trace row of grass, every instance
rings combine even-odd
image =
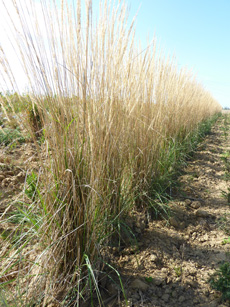
[[[153,180],[149,190],[142,194],[146,201],[145,208],[151,213],[153,210],[155,216],[163,215],[167,214],[167,200],[171,197],[170,192],[177,183],[176,179],[182,169],[191,157],[202,140],[210,131],[213,124],[221,116],[217,114],[211,118],[201,123],[191,132],[189,137],[182,139],[178,136],[177,141],[172,141],[167,143],[168,147],[162,149],[162,158],[158,161],[159,165],[159,176]],[[6,222],[12,225],[16,225],[14,231],[5,231],[1,233],[1,238],[9,243],[10,248],[10,252],[17,250],[14,257],[23,253],[23,249],[28,248],[31,242],[39,242],[41,238],[41,230],[43,231],[44,224],[50,217],[45,203],[46,197],[42,191],[44,189],[42,181],[40,182],[38,178],[39,174],[33,172],[26,178],[25,194],[29,202],[19,202],[15,204],[15,210],[5,217],[1,222]],[[16,300],[12,298],[7,289],[9,281],[2,283],[1,289],[1,299],[5,306],[18,306],[17,302],[21,300],[21,306],[28,306],[32,304],[39,306],[40,302],[44,299],[43,294],[37,298],[29,296],[26,292],[26,300],[21,291],[22,286],[20,278],[17,278],[17,290]],[[106,233],[106,237],[115,237],[111,234],[128,235],[129,239],[125,241],[136,244],[135,240],[135,236],[133,232],[126,223],[128,212],[122,212],[119,217],[115,217],[111,223],[112,229]],[[89,279],[94,278],[93,268],[91,267],[89,257],[84,253],[85,261],[87,260],[86,271]],[[65,299],[72,301],[76,297],[69,299],[70,293],[79,291],[79,288],[75,288],[72,284],[71,289],[67,293]],[[106,244],[113,245],[124,241],[122,238],[117,239],[113,242],[105,240],[102,245]],[[49,242],[46,246],[46,252],[53,247]],[[10,269],[13,269],[18,263],[11,263]],[[60,239],[57,239],[53,244],[58,244]],[[15,283],[15,279],[11,279],[10,284]],[[128,208],[131,209],[133,205],[128,204]],[[97,288],[96,284],[92,286],[92,283],[90,287]],[[9,259],[9,253],[4,256]],[[22,260],[21,267],[25,266]],[[101,300],[99,295],[98,300],[102,304]],[[140,207],[140,202],[135,204]],[[38,264],[33,261],[33,266]],[[38,146],[43,146],[40,142]],[[102,257],[100,261],[104,262]],[[27,305],[25,301],[29,300]],[[6,276],[8,271],[5,271]]]
[[[65,0],[59,8],[58,1],[50,3],[42,2],[43,9],[38,13],[43,15],[46,26],[39,24],[38,14],[36,23],[25,17],[26,11],[20,5],[20,1],[12,1],[16,13],[11,25],[12,31],[21,32],[20,40],[16,37],[17,50],[30,84],[30,90],[25,96],[15,91],[12,99],[11,95],[0,96],[2,110],[9,120],[14,116],[18,121],[18,125],[32,137],[37,149],[39,158],[40,172],[32,179],[33,185],[32,191],[27,190],[28,203],[20,209],[30,225],[26,235],[22,235],[20,247],[1,250],[4,258],[0,273],[3,279],[13,269],[18,272],[17,279],[18,285],[21,279],[25,291],[20,297],[23,302],[35,300],[33,293],[40,293],[39,302],[45,306],[51,302],[66,306],[81,306],[83,300],[93,296],[92,287],[96,290],[98,301],[95,305],[103,305],[98,286],[99,273],[104,265],[101,250],[110,244],[114,233],[119,233],[120,221],[127,217],[135,206],[144,210],[157,204],[155,198],[161,199],[164,192],[168,193],[175,172],[184,159],[194,148],[201,136],[201,127],[207,127],[207,121],[220,111],[221,107],[203,87],[185,69],[179,70],[174,60],[166,59],[156,48],[155,40],[144,52],[136,46],[135,40],[134,21],[128,28],[126,6],[121,3],[113,7],[107,1],[101,2],[100,15],[96,21],[92,14],[92,1],[85,1],[85,14],[79,0],[74,11]],[[9,62],[3,48],[5,59],[2,63],[1,75],[13,85],[15,81],[11,73]],[[33,249],[30,242],[38,242],[41,251],[29,265],[24,253],[26,247],[28,255]],[[33,12],[34,20],[38,9],[32,1],[27,8],[27,12]],[[18,263],[23,254],[24,260],[18,268]],[[8,10],[9,18],[13,12]]]

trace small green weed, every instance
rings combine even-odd
[[[225,172],[221,177],[222,179],[226,181],[230,181],[230,173],[229,172]]]
[[[16,143],[21,143],[25,142],[25,138],[18,129],[5,128],[1,130],[0,131],[0,145],[2,145],[6,146],[10,144],[11,144],[11,146]]]
[[[221,155],[221,159],[224,163],[225,172],[227,175],[230,171],[230,159],[229,161],[230,156],[230,152],[228,151],[226,152]]]
[[[228,237],[228,238],[223,240],[221,243],[223,245],[229,244],[230,242],[230,237]]]
[[[225,139],[227,138],[229,129],[229,123],[228,116],[224,116],[224,126],[221,127],[222,132],[223,131]]]
[[[226,191],[222,191],[222,195],[226,200],[227,198],[227,203],[230,204],[230,187],[229,189],[228,187],[227,192]]]
[[[212,288],[222,293],[222,300],[230,300],[230,263],[228,262],[224,262],[220,267],[210,278],[209,281]]]
[[[149,283],[152,283],[153,282],[153,278],[151,277],[145,277],[145,281]]]
[[[220,218],[219,218],[217,223],[218,223],[219,228],[223,230],[227,235],[230,235],[230,214],[225,214]]]
[[[33,201],[35,200],[37,193],[37,176],[33,171],[30,176],[29,174],[27,177],[26,183],[27,181],[27,188],[25,189],[25,193],[28,197],[29,198]]]
[[[178,278],[179,277],[181,276],[183,271],[182,267],[174,267],[174,270]]]
[[[138,245],[136,237],[134,232],[125,221],[119,219],[115,219],[113,224],[114,232],[114,233],[111,237],[111,244],[117,246],[132,246],[134,251],[137,250]]]

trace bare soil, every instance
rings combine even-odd
[[[178,307],[201,306],[205,307],[230,306],[230,302],[221,302],[221,294],[211,289],[208,279],[223,262],[230,261],[230,244],[223,244],[230,231],[230,213],[228,199],[222,195],[226,192],[229,184],[225,177],[227,170],[222,158],[222,154],[230,150],[230,141],[229,136],[224,136],[223,129],[223,120],[216,123],[211,132],[200,145],[192,160],[188,164],[178,179],[180,186],[173,201],[170,201],[171,217],[167,220],[158,220],[146,221],[146,217],[141,213],[136,213],[136,221],[134,228],[138,236],[139,249],[135,252],[129,248],[113,251],[113,261],[122,277],[129,306],[158,307],[172,306]],[[106,306],[125,306],[124,301],[119,303],[117,297],[109,301]],[[116,292],[116,288],[107,283],[112,297]]]

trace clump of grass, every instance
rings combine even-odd
[[[118,221],[135,206],[144,207],[149,203],[153,203],[153,184],[164,172],[165,165],[169,173],[173,172],[175,159],[179,156],[178,146],[182,141],[190,138],[192,131],[196,130],[199,123],[216,113],[222,108],[185,69],[179,71],[174,61],[166,61],[163,54],[156,52],[155,40],[144,52],[135,45],[134,20],[128,27],[126,6],[122,3],[116,7],[111,7],[107,1],[101,2],[98,22],[92,16],[92,1],[85,1],[85,15],[78,0],[75,11],[65,0],[58,7],[58,1],[48,3],[44,0],[41,5],[45,29],[40,27],[34,1],[27,6],[28,12],[33,12],[35,23],[30,18],[24,18],[26,13],[19,1],[13,1],[15,10],[15,22],[11,23],[12,30],[21,31],[20,41],[16,36],[17,49],[30,83],[30,91],[26,96],[17,95],[17,105],[9,97],[0,99],[3,111],[10,120],[14,114],[18,114],[18,107],[22,106],[22,115],[26,111],[24,101],[31,103],[32,116],[21,116],[21,125],[34,135],[34,130],[42,129],[44,141],[41,147],[38,139],[34,137],[40,159],[41,173],[39,178],[42,188],[37,197],[32,198],[33,205],[30,209],[39,210],[42,218],[36,232],[43,250],[36,263],[37,270],[30,269],[27,275],[30,288],[39,287],[44,307],[49,301],[62,302],[67,297],[70,290],[75,295],[70,298],[78,302],[85,296],[92,297],[90,288],[94,287],[98,296],[99,306],[102,302],[97,288],[98,274],[103,264],[100,260],[100,247],[108,243]],[[8,71],[8,80],[14,85],[14,80],[3,49],[2,73]],[[31,186],[32,191],[27,190],[27,195],[37,191],[32,177]],[[5,274],[4,265],[1,270],[1,276]],[[13,11],[8,10],[9,19]],[[72,285],[76,285],[75,292]]]
[[[230,235],[230,216],[229,214],[225,214],[220,218],[218,220],[218,225],[220,228],[221,229],[228,235]]]
[[[209,281],[212,288],[218,291],[222,294],[222,300],[230,300],[230,263],[228,262],[224,262],[217,271],[211,276]]]
[[[225,173],[224,172],[223,178],[226,182],[227,186],[225,192],[223,189],[222,191],[222,195],[225,199],[226,198],[228,204],[230,204],[230,188],[228,187],[228,183],[230,175],[230,160],[229,162],[230,152],[228,151],[224,152],[223,152],[221,156],[221,160],[222,160],[224,165],[224,169]],[[223,132],[224,132],[225,137],[226,139],[226,134],[229,128],[229,123],[227,120],[226,114],[223,119],[223,123],[222,128],[224,128]]]
[[[229,115],[225,114],[223,114],[224,124],[221,128],[221,129],[223,132],[225,138],[226,140],[229,132]]]
[[[10,144],[12,145],[13,143],[15,144],[19,143],[18,144],[25,142],[25,138],[21,132],[17,129],[7,128],[4,128],[0,129],[0,145],[2,146],[6,146]]]
[[[152,192],[152,197],[167,201],[171,197],[174,186],[176,185],[178,186],[177,178],[180,173],[181,169],[185,166],[188,160],[191,159],[195,151],[200,143],[207,134],[209,134],[213,125],[219,118],[220,114],[216,114],[209,118],[204,120],[196,126],[193,130],[185,132],[183,130],[174,138],[166,139],[165,143],[162,147],[160,152],[160,156],[157,162],[156,168],[158,176],[154,176],[153,181],[151,186]]]

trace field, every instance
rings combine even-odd
[[[171,210],[168,203],[177,189],[177,178],[199,144],[220,116],[221,107],[186,69],[178,69],[174,59],[166,58],[154,41],[144,51],[136,44],[134,27],[135,21],[128,26],[126,7],[121,4],[113,10],[105,0],[98,20],[92,15],[91,2],[87,1],[84,14],[78,0],[75,13],[64,0],[60,9],[52,4],[51,9],[44,3],[45,28],[40,28],[36,22],[36,11],[31,2],[27,11],[33,11],[34,19],[23,18],[25,13],[16,0],[14,8],[17,20],[12,21],[11,28],[23,29],[19,40],[16,34],[17,51],[27,75],[30,88],[27,93],[21,93],[14,81],[14,75],[10,67],[10,62],[3,48],[0,74],[7,84],[13,84],[13,90],[4,92],[0,95],[1,111],[1,128],[0,132],[1,152],[1,227],[1,261],[0,274],[2,302],[7,306],[109,306],[111,296],[117,299],[115,304],[127,304],[124,274],[118,267],[119,261],[114,262],[114,252],[122,257],[121,251],[128,250],[136,256],[140,251],[139,238],[145,230],[146,219],[150,222],[156,219],[163,219],[172,224]],[[227,119],[222,127],[227,138]],[[104,290],[106,284],[111,288]]]

